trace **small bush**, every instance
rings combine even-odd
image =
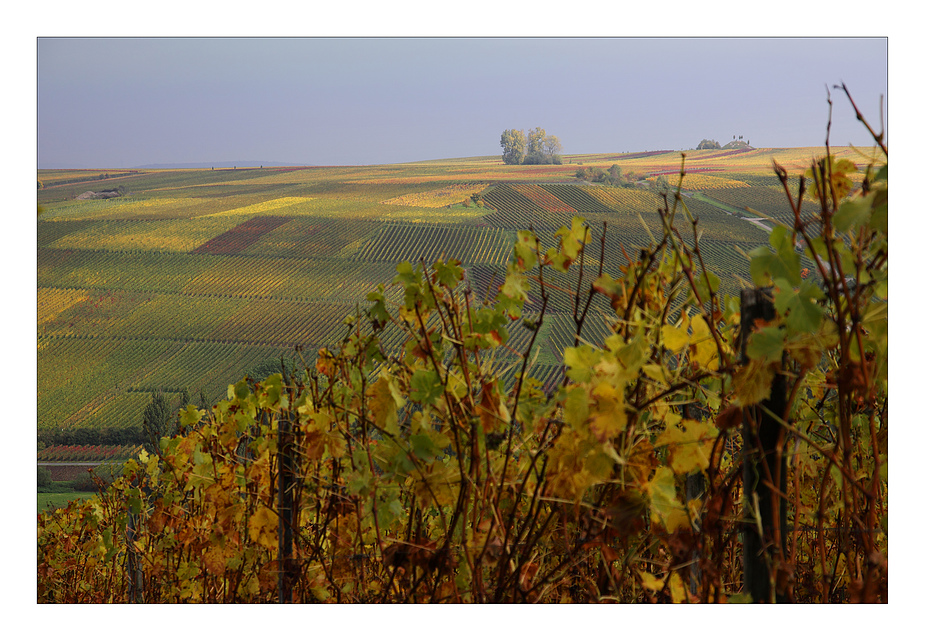
[[[42,488],[49,487],[52,482],[50,470],[48,468],[39,466],[37,469],[37,487]]]

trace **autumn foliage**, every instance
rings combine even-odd
[[[792,224],[773,229],[769,245],[750,252],[752,284],[773,301],[775,317],[751,327],[744,345],[739,300],[719,297],[719,281],[702,259],[696,225],[679,192],[664,195],[650,246],[635,250],[620,274],[602,272],[605,228],[592,230],[580,216],[559,230],[549,248],[530,230],[521,231],[498,294],[486,301],[475,299],[461,265],[453,259],[399,266],[393,284],[403,291],[398,312],[387,305],[383,286],[367,295],[368,332],[356,321],[337,349],[323,350],[304,372],[283,371],[262,381],[239,381],[212,409],[184,408],[181,434],[161,441],[159,454],[126,463],[124,475],[95,498],[38,518],[38,600],[42,602],[727,602],[751,599],[743,585],[742,528],[774,533],[762,555],[772,581],[771,599],[798,602],[887,602],[887,147],[881,144],[860,186],[846,178],[856,168],[819,159],[794,194]],[[785,523],[756,523],[752,488],[743,486],[743,462],[757,460],[743,448],[742,430],[754,428],[754,410],[768,400],[775,380],[786,381],[786,404],[776,421],[785,435],[776,446],[787,462]],[[514,385],[505,387],[502,368],[511,366],[508,324],[520,317],[536,338],[559,274],[579,271],[574,297],[575,342],[564,354],[565,381],[550,393],[532,376],[533,340],[516,355]],[[590,298],[602,296],[613,312],[612,332],[598,345],[581,339]],[[382,348],[380,333],[396,326],[404,333],[404,346],[396,354]],[[818,197],[819,213],[804,214],[801,202],[810,183]],[[816,269],[804,271],[799,253],[809,255]]]

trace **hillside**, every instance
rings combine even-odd
[[[399,261],[456,257],[462,261],[477,299],[501,281],[517,231],[532,226],[546,243],[553,242],[556,230],[577,215],[589,221],[596,243],[607,223],[604,271],[616,273],[624,262],[623,253],[647,242],[647,227],[658,224],[655,179],[662,175],[675,185],[681,162],[680,152],[659,152],[565,156],[562,166],[504,166],[498,158],[474,158],[366,167],[275,167],[231,169],[74,170],[40,171],[37,274],[38,408],[39,428],[99,428],[137,424],[153,390],[164,390],[175,404],[183,390],[213,402],[224,396],[227,385],[252,370],[296,353],[311,361],[319,347],[336,343],[349,329],[341,321],[366,304],[366,293],[392,281]],[[820,148],[686,151],[685,201],[704,233],[700,244],[724,275],[748,273],[741,251],[766,242],[768,221],[748,220],[746,205],[773,220],[785,218],[788,206],[771,168],[772,158],[795,172],[824,151]],[[574,341],[569,281],[564,281],[541,333],[537,377],[552,380],[563,349]],[[577,165],[608,167],[613,163],[646,179],[634,190],[575,183]],[[593,342],[606,334],[609,309],[593,306],[585,337]],[[102,192],[122,188],[126,196],[101,200],[77,200],[86,191]],[[403,337],[394,329],[384,337],[388,349],[399,349]],[[511,326],[514,349],[528,337],[517,322]],[[395,308],[399,290],[386,287],[386,299]],[[840,157],[854,153],[848,148],[832,150]],[[734,278],[727,278],[727,293],[734,293]]]

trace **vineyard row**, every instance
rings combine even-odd
[[[140,340],[115,337],[62,339],[45,337],[39,339],[38,424],[44,428],[72,427],[78,425],[100,427],[121,427],[140,424],[141,412],[150,400],[150,394],[141,391],[152,389],[188,389],[193,396],[201,390],[212,402],[222,397],[229,382],[238,381],[249,368],[270,361],[277,361],[281,355],[291,353],[291,349],[277,345],[260,345],[226,342],[200,342],[158,339]],[[303,354],[308,362],[314,358],[314,352],[310,349]]]
[[[513,236],[497,229],[433,224],[388,225],[366,244],[353,258],[357,261],[392,262],[397,263],[404,260],[423,259],[428,265],[439,259],[455,258],[466,264],[503,264],[508,257],[513,246]]]
[[[364,262],[335,259],[262,257],[258,256],[218,256],[204,255],[62,250],[39,248],[37,286],[44,288],[69,288],[110,291],[131,291],[155,293],[176,293],[244,298],[269,298],[304,300],[330,299],[351,302],[361,299],[379,283],[389,283],[394,276],[395,263]]]

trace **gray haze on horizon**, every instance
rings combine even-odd
[[[740,134],[757,147],[798,147],[824,144],[827,118],[826,86],[834,102],[830,144],[869,146],[872,141],[835,85],[844,82],[873,126],[880,128],[880,96],[887,96],[887,43],[885,38],[268,38],[38,38],[38,168],[116,168],[157,164],[218,163],[244,160],[311,165],[356,165],[395,163],[444,158],[499,155],[502,130],[541,127],[561,140],[565,154],[694,148],[703,137],[725,143]]]

